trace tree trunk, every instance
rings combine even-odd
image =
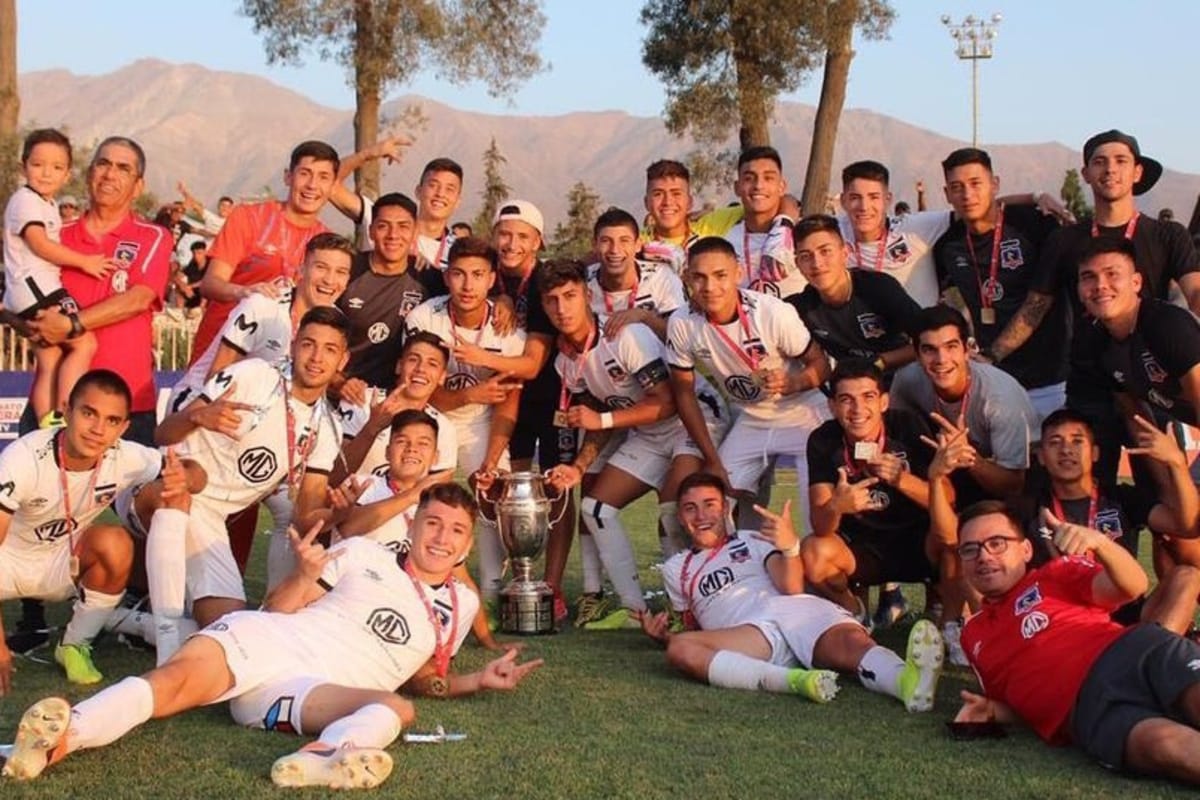
[[[17,21],[15,0],[0,0],[0,202],[6,202],[11,192],[17,185],[19,134],[19,114],[20,102],[17,80]]]
[[[844,105],[850,67],[854,54],[852,45],[854,26],[857,15],[857,0],[837,0],[830,8],[829,42],[827,46],[820,99],[816,113],[801,205],[804,214],[825,213],[837,130]]]
[[[375,144],[378,140],[381,88],[378,72],[373,63],[375,45],[374,38],[373,0],[355,0],[355,43],[354,47],[356,108],[353,120],[355,151],[361,151]],[[379,198],[381,168],[379,159],[368,159],[355,172],[355,187],[357,192],[372,198]]]
[[[762,78],[756,64],[749,58],[744,58],[735,52],[735,59],[737,75],[737,99],[740,119],[739,136],[740,149],[745,151],[748,147],[770,145],[770,137],[768,124],[769,106],[762,83]]]

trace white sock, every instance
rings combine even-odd
[[[145,611],[131,611],[126,613],[112,613],[105,625],[105,629],[114,633],[139,636],[149,644],[157,645],[157,626],[153,614]],[[184,641],[199,629],[197,623],[190,617],[177,618],[175,625],[180,643]]]
[[[295,569],[295,559],[293,550],[285,528],[282,533],[278,530],[274,530],[270,535],[267,560],[267,590],[269,591],[276,586]]]
[[[482,598],[488,602],[494,602],[498,597],[500,589],[504,563],[507,553],[501,539],[496,525],[486,520],[480,520],[477,541],[479,556],[479,587]]]
[[[899,698],[899,677],[905,666],[905,662],[892,650],[876,645],[864,655],[857,669],[860,682],[869,690]]]
[[[175,509],[158,509],[153,515],[146,544],[146,566],[150,599],[155,615],[177,618],[183,615],[185,605],[186,583],[186,542],[189,517],[185,512]]]
[[[647,608],[638,577],[636,559],[627,534],[619,518],[619,510],[586,496],[581,503],[581,517],[598,550],[603,567],[620,599],[623,607],[642,612]]]
[[[788,677],[790,670],[734,651],[720,650],[714,656],[708,668],[708,683],[717,687],[785,693],[789,692]]]
[[[65,629],[62,640],[62,644],[89,644],[101,630],[114,609],[118,606],[125,592],[113,595],[100,592],[80,585],[79,594],[74,604],[72,617]]]
[[[67,752],[99,747],[109,744],[152,717],[154,706],[153,692],[149,683],[141,677],[131,676],[103,690],[97,694],[73,706],[67,742]]]
[[[588,531],[585,524],[585,530],[579,536],[582,581],[582,591],[586,594],[599,594],[602,590],[602,564],[599,551],[594,538]]]
[[[323,729],[318,738],[320,742],[336,749],[347,745],[351,746],[371,748],[386,748],[399,736],[402,726],[400,718],[393,709],[383,703],[372,703],[361,708],[349,715],[335,720]]]
[[[682,551],[686,545],[687,537],[678,519],[677,512],[677,502],[659,502],[659,523],[661,527],[660,540],[660,547],[664,561]]]

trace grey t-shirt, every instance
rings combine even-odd
[[[1039,420],[1025,390],[1011,375],[991,365],[968,362],[971,378],[965,417],[969,440],[980,455],[1007,469],[1028,469],[1030,442]],[[930,413],[936,411],[953,422],[962,412],[962,400],[950,403],[937,399],[932,384],[919,363],[912,363],[897,371],[890,392],[892,407],[908,409],[927,418]],[[963,508],[970,503],[987,496],[973,480],[966,480],[967,473],[961,470],[956,472],[953,481],[959,492],[957,507]]]

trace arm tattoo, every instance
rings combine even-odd
[[[613,433],[613,429],[605,429],[586,432],[575,461],[586,470],[596,459]]]
[[[1030,291],[1021,306],[1000,335],[993,343],[991,349],[996,361],[1001,361],[1025,344],[1044,319],[1054,302],[1053,296]]]

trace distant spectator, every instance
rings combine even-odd
[[[61,221],[65,225],[75,221],[80,216],[81,210],[80,204],[77,198],[71,195],[63,195],[60,199],[58,204]]]
[[[233,198],[228,196],[219,197],[216,214],[209,210],[193,195],[189,191],[183,181],[177,181],[177,189],[182,197],[185,210],[191,212],[190,223],[196,231],[209,238],[215,237],[220,231],[234,204]]]
[[[456,222],[450,228],[451,232],[456,239],[460,239],[469,237],[473,235],[473,231],[472,226],[464,222]]]
[[[190,310],[200,308],[203,304],[204,300],[198,289],[198,285],[202,279],[207,267],[207,243],[200,239],[191,243],[190,250],[190,259],[174,276],[174,284],[177,291],[176,300],[176,305]]]
[[[911,208],[908,202],[904,201],[900,201],[895,204],[894,211],[894,216],[901,218],[911,213]]]
[[[1161,209],[1158,214],[1158,222],[1169,222],[1174,220],[1174,214],[1173,209],[1167,207]]]

